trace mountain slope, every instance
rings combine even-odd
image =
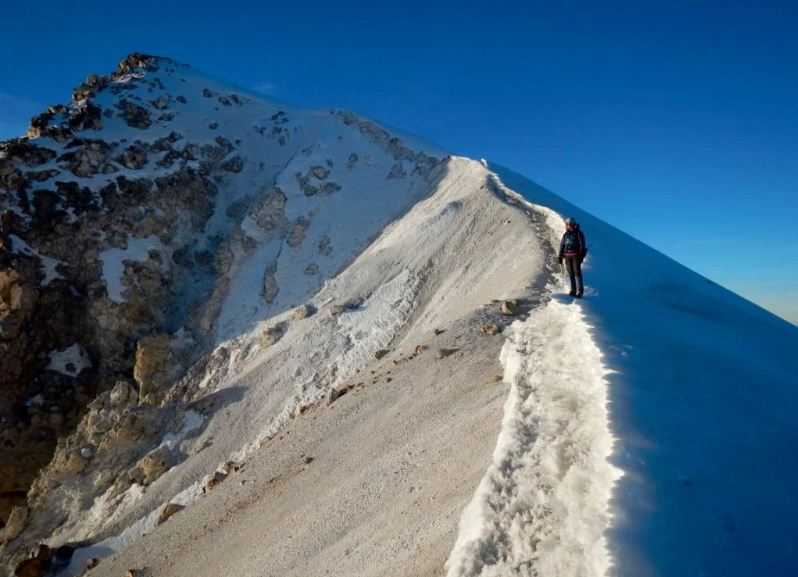
[[[798,508],[791,489],[798,477],[798,463],[794,449],[798,442],[798,358],[798,331],[796,327],[719,286],[508,170],[498,169],[503,182],[527,198],[580,221],[589,238],[591,253],[585,275],[590,289],[582,309],[607,371],[609,420],[615,441],[610,461],[623,472],[611,498],[612,527],[607,534],[615,575],[791,575],[798,567],[796,543]]]
[[[5,144],[0,170],[4,205],[2,269],[12,290],[4,298],[2,343],[19,374],[5,410],[15,429],[59,436],[52,458],[27,493],[30,514],[11,514],[3,565],[13,567],[43,540],[49,545],[39,563],[78,576],[93,558],[103,558],[91,575],[119,575],[134,567],[155,575],[608,575],[792,575],[795,563],[794,457],[798,330],[509,171],[411,144],[350,113],[293,111],[220,84],[169,60],[132,54],[110,78],[91,78],[76,90],[73,106],[33,122],[32,139]],[[590,243],[584,302],[564,297],[555,253],[566,214],[580,220]],[[55,428],[46,414],[88,381],[96,399]],[[48,313],[67,306],[74,321]]]

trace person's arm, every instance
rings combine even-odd
[[[558,259],[561,264],[563,260],[564,247],[565,237],[566,235],[564,234],[561,239],[560,247],[559,252]]]
[[[585,236],[583,232],[581,230],[579,231],[582,249],[581,254],[581,258],[583,261],[588,252],[588,249]]]

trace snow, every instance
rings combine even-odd
[[[449,577],[481,576],[485,577],[546,575],[598,577],[606,575],[610,562],[605,536],[609,524],[608,501],[620,472],[607,461],[614,446],[607,415],[607,369],[603,366],[601,353],[592,338],[580,307],[554,300],[532,313],[527,321],[515,323],[503,349],[504,380],[511,385],[493,461],[461,519],[458,538],[447,564]]]
[[[798,329],[682,266],[654,250],[508,170],[494,167],[504,184],[538,205],[544,205],[560,215],[575,217],[586,233],[590,252],[584,271],[589,298],[567,306],[582,310],[584,324],[601,351],[607,379],[610,429],[615,440],[610,461],[624,473],[615,487],[610,502],[611,528],[605,533],[613,567],[607,574],[625,576],[720,575],[727,577],[758,575],[793,575],[798,565],[798,502],[793,495],[798,472],[798,357]],[[562,230],[562,221],[550,215],[554,239]],[[596,472],[590,478],[603,484],[604,476]]]
[[[160,250],[162,246],[159,239],[155,235],[142,238],[128,238],[126,249],[109,248],[100,253],[100,258],[102,262],[103,275],[106,285],[109,298],[118,303],[124,302],[125,298],[122,293],[124,288],[122,283],[125,261],[143,261],[149,259],[149,252],[153,250]]]
[[[221,313],[217,331],[220,342],[251,329],[255,321],[276,315],[302,302],[319,289],[319,279],[331,277],[365,249],[386,225],[399,216],[429,191],[430,184],[420,174],[389,180],[388,175],[396,161],[388,152],[374,143],[355,126],[345,126],[337,115],[310,115],[306,137],[315,139],[287,162],[276,176],[276,184],[286,196],[286,218],[292,224],[303,218],[307,224],[302,243],[294,247],[279,239],[271,239],[248,217],[240,226],[245,234],[264,243],[239,263]],[[341,188],[333,192],[307,196],[300,186],[297,174],[308,175],[310,184],[319,188],[325,183],[333,183]],[[271,304],[263,301],[262,292],[265,271],[272,268],[280,290]],[[319,245],[323,237],[330,238],[331,254],[320,254]],[[312,167],[323,167],[328,173],[322,180],[311,175]],[[318,266],[319,274],[309,275],[304,271],[311,263]],[[358,160],[353,167],[347,166],[350,154],[357,154]]]
[[[102,559],[122,550],[156,527],[162,509],[158,508],[129,526],[121,533],[94,544],[76,549],[67,567],[58,574],[62,577],[76,577],[82,575],[88,562],[93,558]],[[113,487],[96,500],[91,508],[86,514],[79,528],[79,533],[73,535],[73,540],[82,540],[95,531],[119,518],[134,505],[139,502],[145,494],[145,487],[134,482],[123,494],[112,497]],[[158,448],[176,449],[187,436],[201,427],[206,419],[197,411],[189,410],[184,415],[184,422],[179,432],[165,434]],[[202,495],[201,482],[197,482],[169,501],[186,506]],[[175,473],[174,469],[165,474]]]
[[[512,172],[482,160],[450,157],[441,173],[427,178],[413,173],[413,162],[393,156],[379,127],[347,113],[300,111],[257,98],[176,65],[179,75],[158,72],[163,91],[124,78],[117,81],[133,88],[122,95],[140,103],[165,94],[186,96],[187,104],[171,103],[174,123],[156,122],[139,136],[149,142],[178,130],[186,143],[211,144],[218,135],[242,139],[234,152],[246,160],[242,172],[219,177],[213,215],[202,232],[191,231],[196,249],[213,248],[212,237],[248,237],[252,246],[232,244],[233,262],[215,334],[215,360],[196,386],[234,403],[205,422],[198,413],[188,412],[181,432],[164,436],[161,445],[173,448],[201,436],[214,444],[183,462],[145,490],[135,484],[118,499],[100,498],[81,522],[80,536],[96,535],[114,522],[127,522],[124,532],[76,552],[69,575],[80,573],[87,559],[121,551],[154,529],[163,502],[191,503],[201,496],[202,477],[219,462],[248,459],[292,418],[373,363],[376,350],[392,347],[410,329],[424,336],[494,299],[514,298],[530,280],[555,266],[549,250],[559,244],[565,215],[580,221],[591,249],[585,265],[586,297],[582,302],[564,297],[561,282],[542,287],[529,317],[507,329],[501,356],[508,393],[496,449],[465,492],[457,536],[446,563],[449,577],[516,575],[668,577],[672,575],[792,575],[798,565],[798,501],[793,497],[798,470],[798,330]],[[275,185],[285,193],[288,223],[307,222],[303,241],[292,246],[251,219],[231,217],[227,209],[251,194],[256,201]],[[150,235],[100,253],[109,299],[124,302],[124,262],[146,260],[151,250],[172,250]],[[76,346],[51,353],[49,368],[63,372],[71,362],[78,372],[89,364],[85,351]],[[334,181],[340,190],[306,196],[297,177],[321,166],[330,174],[308,177],[313,186]],[[57,260],[42,255],[12,235],[14,250],[41,258],[46,283],[57,277]],[[103,139],[129,138],[131,129],[116,116],[104,121]],[[280,289],[271,303],[262,299],[264,272],[272,269]],[[94,188],[119,175],[156,177],[160,170],[151,165],[144,171],[125,171],[91,180]],[[201,95],[206,87],[218,95],[239,94],[244,104],[227,107]],[[299,322],[291,318],[291,307],[313,303],[319,312]],[[285,333],[277,343],[263,344],[263,332],[278,325]],[[403,135],[403,143],[436,156],[444,154]],[[430,505],[430,517],[442,524],[456,520]],[[104,91],[97,103],[108,108],[114,96]],[[175,237],[185,242],[184,224],[176,223]],[[333,305],[358,302],[335,315]],[[507,221],[507,204],[519,209]],[[332,253],[318,248],[328,238]]]
[[[198,412],[191,410],[187,410],[183,416],[184,420],[183,425],[180,431],[176,433],[170,433],[166,434],[158,448],[174,449],[186,438],[188,434],[198,429],[205,422],[205,418]]]
[[[52,351],[49,355],[49,363],[45,369],[55,371],[70,376],[77,376],[83,369],[92,367],[91,362],[85,350],[78,344],[76,343],[61,351]]]
[[[42,286],[46,286],[53,280],[63,278],[56,270],[57,265],[62,264],[62,262],[54,258],[40,254],[18,236],[11,234],[10,237],[15,251],[25,255],[39,258],[44,272],[44,278],[42,282]]]

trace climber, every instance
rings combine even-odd
[[[565,219],[566,229],[561,241],[559,255],[559,263],[562,265],[565,261],[570,281],[570,290],[569,295],[581,298],[584,292],[581,265],[588,252],[585,237],[578,224],[575,220],[570,218]]]

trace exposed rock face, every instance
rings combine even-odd
[[[183,510],[185,507],[182,505],[174,503],[169,503],[164,506],[159,516],[158,523],[159,525],[165,522],[177,513]]]
[[[27,522],[29,512],[27,506],[15,506],[9,515],[6,525],[0,533],[0,541],[4,542],[13,540],[22,532]]]
[[[139,394],[125,379],[133,377],[133,353],[139,340],[163,327],[168,320],[166,312],[194,262],[177,265],[170,256],[184,244],[195,242],[190,235],[202,230],[212,212],[217,187],[213,184],[214,164],[202,175],[199,171],[203,158],[218,163],[236,148],[225,139],[203,151],[204,143],[188,143],[175,130],[154,138],[141,138],[130,144],[101,138],[103,122],[115,108],[125,124],[142,132],[153,125],[152,111],[166,108],[171,101],[167,93],[151,98],[155,103],[137,101],[132,89],[138,82],[155,89],[160,80],[144,78],[146,73],[171,64],[166,60],[135,54],[125,59],[110,77],[92,76],[74,90],[72,106],[54,106],[33,119],[27,138],[0,143],[0,445],[0,526],[7,521],[13,506],[21,504],[38,471],[52,458],[58,437],[74,429],[89,403],[99,391],[114,387],[111,403],[115,409],[127,406],[130,399],[138,400]],[[51,465],[56,478],[82,474],[90,461],[77,445],[57,454]],[[110,430],[114,420],[103,412],[91,414],[92,430]],[[176,363],[167,376],[151,369],[143,386],[146,398],[158,377],[174,377]],[[74,346],[81,350],[84,366],[75,367],[73,359],[57,360]],[[154,156],[158,169],[148,169]],[[113,176],[121,170],[129,171],[125,176]]]
[[[181,371],[181,365],[177,355],[173,350],[169,335],[164,334],[146,337],[138,342],[134,370],[134,377],[139,386],[139,399],[141,403],[157,404],[168,387]],[[131,398],[132,394],[128,391],[127,398]],[[120,397],[124,394],[120,392]]]
[[[229,350],[216,346],[227,301],[243,263],[253,268],[251,291],[257,306],[270,307],[275,314],[294,309],[291,323],[313,316],[316,307],[300,303],[359,251],[382,224],[355,242],[341,242],[338,229],[320,216],[327,203],[348,206],[349,177],[374,184],[374,174],[384,179],[398,163],[408,180],[417,175],[417,185],[400,184],[405,209],[435,177],[436,159],[410,150],[375,125],[345,112],[308,116],[326,128],[305,130],[297,115],[215,84],[208,87],[184,66],[167,59],[135,53],[125,58],[111,75],[90,75],[74,89],[70,104],[51,106],[32,120],[26,137],[0,143],[0,527],[8,525],[0,556],[8,567],[24,560],[36,544],[57,534],[93,537],[75,529],[93,503],[119,504],[128,492],[153,483],[187,456],[180,431],[205,419],[188,406],[209,392],[229,368]],[[259,346],[270,347],[285,335],[289,324],[277,321],[258,334]],[[345,137],[352,139],[342,156],[329,152]],[[307,287],[280,286],[286,279],[307,281]],[[229,123],[230,114],[252,114],[240,123]],[[319,134],[333,134],[330,144],[316,140]],[[404,208],[399,202],[387,219]],[[168,449],[161,441],[170,434]]]

